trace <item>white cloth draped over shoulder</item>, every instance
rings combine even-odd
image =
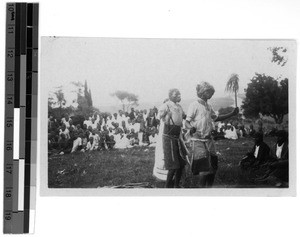
[[[165,181],[166,181],[168,172],[169,171],[165,169],[165,164],[163,150],[163,145],[162,136],[164,129],[164,123],[161,119],[160,124],[160,126],[156,144],[155,155],[155,161],[153,171],[153,176],[160,180]]]

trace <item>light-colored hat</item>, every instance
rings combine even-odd
[[[214,92],[215,92],[215,90],[213,86],[207,82],[203,82],[205,81],[201,82],[197,85],[196,90],[197,90],[197,94],[200,95],[204,93],[206,91],[210,90]]]

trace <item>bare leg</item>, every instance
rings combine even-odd
[[[165,188],[174,188],[174,182],[173,178],[175,174],[176,170],[177,169],[172,169],[168,171],[167,179],[166,181]]]
[[[180,186],[179,187],[181,177],[183,172],[184,166],[176,170],[175,175],[175,179],[174,186],[175,188],[179,188]]]

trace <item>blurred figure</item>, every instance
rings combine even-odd
[[[284,187],[288,186],[289,178],[289,165],[288,144],[288,133],[284,130],[279,130],[276,135],[277,137],[277,141],[272,150],[271,149],[271,154],[269,160],[266,165],[268,169],[266,173],[263,177],[257,179],[257,181],[261,181],[274,182],[275,185],[279,187]]]

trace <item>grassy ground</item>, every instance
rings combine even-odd
[[[154,156],[155,148],[151,147],[136,147],[132,149],[104,151],[95,151],[88,153],[82,153],[62,155],[50,155],[48,161],[48,182],[49,188],[93,188],[122,185],[130,183],[148,183],[148,187],[163,187],[163,183],[156,181],[152,174],[154,162]],[[216,148],[219,153],[219,168],[216,177],[214,187],[229,188],[262,187],[253,180],[258,174],[258,172],[241,171],[238,165],[241,158],[252,148],[253,144],[252,139],[246,138],[242,138],[236,141],[228,140],[222,140],[216,141]],[[192,177],[188,165],[187,166],[182,181],[182,186],[192,188],[197,186],[197,177]],[[274,138],[266,138],[265,142],[271,147],[275,142]]]

